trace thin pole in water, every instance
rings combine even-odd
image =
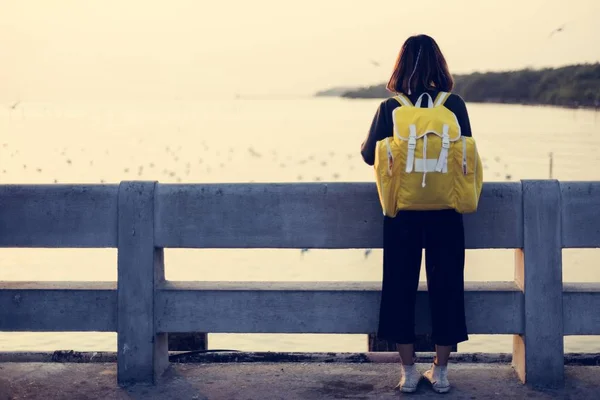
[[[552,179],[553,177],[553,154],[551,151],[549,154],[549,179]]]

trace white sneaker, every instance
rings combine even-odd
[[[447,393],[450,389],[450,385],[447,376],[447,366],[440,366],[433,364],[431,369],[427,370],[423,375],[432,385],[433,390],[438,393]]]
[[[418,384],[421,378],[421,375],[417,369],[415,364],[411,365],[401,365],[401,377],[399,382],[395,389],[398,389],[402,392],[407,393],[411,393],[416,392]]]

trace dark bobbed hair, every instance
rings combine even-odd
[[[432,89],[449,92],[454,88],[454,81],[449,71],[447,63],[439,47],[433,38],[427,35],[422,34],[409,37],[402,46],[396,61],[393,72],[386,87],[390,92],[397,93],[404,93],[409,94]]]

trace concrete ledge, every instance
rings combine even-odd
[[[155,211],[156,225],[155,240],[158,247],[191,248],[382,248],[381,208],[374,183],[341,183],[266,184],[158,184]],[[521,248],[523,243],[521,184],[517,183],[484,183],[478,212],[465,218],[465,238],[467,248]]]
[[[52,352],[0,352],[0,363],[117,363],[117,352],[81,352],[70,350],[60,350]]]
[[[163,284],[156,294],[156,308],[157,328],[159,332],[261,333],[371,333],[376,331],[380,299],[381,282],[176,282],[170,281]],[[514,282],[466,282],[465,287],[465,301],[468,331],[472,334],[519,334],[523,332],[523,294]],[[417,298],[416,333],[427,333],[431,331],[427,290],[424,283],[419,286]]]
[[[107,332],[115,332],[117,328],[117,282],[0,282],[0,331],[55,332],[71,331],[82,332],[88,331]]]
[[[285,363],[400,363],[397,352],[336,353],[278,352],[246,352],[231,350],[209,350],[207,351],[179,352],[170,352],[169,359],[171,363],[262,363],[266,362]],[[50,352],[0,352],[0,363],[115,363],[117,359],[116,352],[79,352],[71,350]],[[452,363],[467,364],[479,363],[488,364],[510,364],[513,356],[509,353],[452,353],[451,358]],[[600,366],[600,353],[566,353],[564,359],[564,365],[595,366]],[[417,363],[432,363],[435,354],[430,352],[418,352],[417,357]]]
[[[597,211],[600,207],[600,182],[560,182],[562,223],[563,225],[561,234],[562,240],[562,246],[565,248],[593,248],[600,247],[600,213]]]
[[[563,283],[563,308],[564,330],[564,335],[600,335],[600,303],[600,283]],[[596,312],[589,312],[581,313],[585,310],[596,310]]]
[[[393,352],[340,353],[316,353],[272,352],[232,352],[191,352],[174,354],[170,354],[170,361],[174,363],[213,363],[244,362],[307,363],[400,363],[399,353]],[[512,355],[497,353],[460,353],[451,355],[451,361],[458,363],[510,363]],[[417,363],[432,363],[436,353],[429,352],[417,352]]]
[[[0,185],[0,247],[77,248],[94,248],[117,247],[117,185],[88,185]]]

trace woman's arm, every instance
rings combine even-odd
[[[461,133],[463,136],[470,137],[472,136],[470,121],[465,102],[460,96],[455,94],[451,94],[445,104],[448,109],[453,112],[456,116],[461,129]]]
[[[377,142],[393,135],[393,124],[391,120],[391,112],[394,105],[398,106],[398,103],[389,99],[380,104],[375,114],[367,137],[361,147],[361,154],[365,162],[369,165],[373,165],[375,160],[375,151]]]

